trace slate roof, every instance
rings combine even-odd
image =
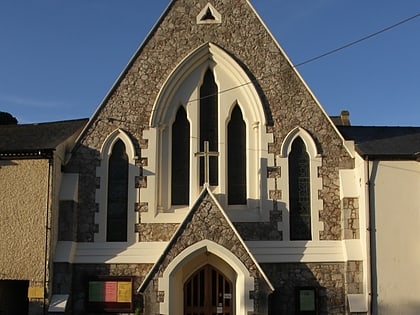
[[[0,125],[0,156],[14,156],[37,155],[41,155],[41,152],[51,152],[61,143],[70,137],[81,131],[88,121],[88,119],[80,119],[74,120],[31,124],[13,125]]]
[[[358,153],[365,157],[384,159],[397,159],[420,160],[420,127],[386,127],[354,126],[336,126],[346,140],[354,140]]]

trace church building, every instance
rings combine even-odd
[[[71,292],[69,306],[75,314],[114,308],[121,310],[139,307],[147,314],[266,314],[270,308],[275,313],[299,312],[344,314],[348,295],[363,295],[367,267],[360,238],[360,223],[344,226],[343,221],[359,215],[357,198],[340,194],[340,173],[354,169],[354,153],[300,76],[249,2],[242,0],[207,1],[173,0],[163,14],[81,134],[65,171],[79,192],[73,206],[66,200],[59,217],[73,219],[63,225],[73,226],[74,233],[61,236],[55,260],[54,293]],[[120,286],[134,294],[133,300],[118,290]],[[75,216],[61,215],[70,209],[78,211]]]
[[[420,214],[420,128],[352,127],[347,112],[330,118],[248,0],[173,0],[157,22],[79,135],[62,168],[62,181],[59,206],[53,210],[57,217],[57,240],[51,261],[52,273],[48,289],[50,314],[104,314],[109,313],[155,315],[263,315],[416,314],[420,306],[419,291],[420,275],[416,270],[420,255],[418,249]]]

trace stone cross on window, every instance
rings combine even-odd
[[[200,158],[203,157],[204,157],[204,185],[209,185],[210,162],[210,156],[219,156],[219,152],[215,152],[209,151],[209,141],[204,141],[204,151],[195,153],[195,156]]]

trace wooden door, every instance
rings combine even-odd
[[[193,274],[184,284],[184,315],[234,315],[233,310],[233,298],[234,298],[232,282],[222,273],[210,265],[206,265]]]

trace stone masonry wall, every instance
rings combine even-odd
[[[273,294],[271,305],[271,309],[275,312],[286,315],[292,315],[296,314],[296,291],[297,287],[305,287],[310,286],[318,289],[318,307],[320,315],[340,315],[345,314],[345,295],[344,284],[345,280],[344,271],[344,264],[340,263],[331,263],[319,264],[313,263],[309,264],[297,263],[286,263],[282,264],[260,264],[272,283],[276,290]]]
[[[168,297],[164,296],[164,292],[159,290],[157,283],[159,278],[162,277],[164,272],[172,260],[184,250],[190,246],[202,240],[210,240],[226,248],[234,254],[246,266],[250,276],[254,278],[257,284],[254,292],[248,292],[256,297],[258,296],[262,299],[261,304],[256,300],[254,307],[264,308],[266,297],[264,294],[267,290],[264,285],[263,280],[259,272],[257,267],[245,248],[234,232],[224,216],[208,195],[203,199],[198,208],[194,210],[187,222],[182,226],[178,234],[169,248],[164,254],[163,258],[154,274],[153,278],[149,283],[145,291],[146,309],[146,313],[151,314],[158,310],[158,304],[164,302]],[[258,292],[260,287],[263,292]]]
[[[269,123],[266,130],[274,135],[274,141],[267,150],[274,156],[280,153],[281,144],[286,135],[298,125],[310,133],[315,140],[323,157],[323,163],[319,173],[323,180],[323,189],[318,193],[324,202],[324,207],[319,213],[324,225],[324,230],[320,237],[325,240],[341,240],[342,234],[338,172],[339,168],[351,166],[351,160],[343,146],[342,140],[325,114],[290,65],[275,42],[245,1],[239,0],[216,0],[211,3],[222,16],[222,24],[196,24],[196,17],[208,0],[179,0],[172,3],[170,12],[162,17],[157,28],[153,30],[126,71],[98,111],[82,137],[81,145],[77,149],[69,166],[69,171],[80,172],[80,176],[78,237],[78,241],[93,241],[95,229],[94,225],[95,193],[95,172],[101,146],[109,134],[117,128],[125,130],[131,137],[136,147],[136,154],[141,155],[141,149],[149,146],[142,136],[143,131],[149,128],[150,116],[159,91],[176,65],[195,49],[208,42],[214,42],[232,55],[256,81]]]
[[[343,234],[344,232],[343,239],[360,239],[359,214],[359,202],[358,198],[343,198],[342,202],[343,216]]]
[[[133,293],[134,301],[133,299],[134,309],[143,307],[142,306],[141,296],[137,295],[135,292],[150,270],[152,266],[151,264],[77,264],[73,266],[72,292],[74,292],[70,306],[71,314],[76,315],[82,315],[87,313],[85,308],[87,296],[86,297],[88,281],[93,277],[104,276],[128,276],[133,277]]]
[[[360,261],[350,261],[345,263],[283,263],[273,264],[265,263],[260,265],[271,281],[276,290],[273,295],[270,307],[273,312],[285,315],[291,315],[295,314],[296,306],[296,288],[301,287],[315,287],[318,291],[318,305],[319,315],[337,315],[348,314],[346,294],[359,294],[363,293],[363,263]]]

